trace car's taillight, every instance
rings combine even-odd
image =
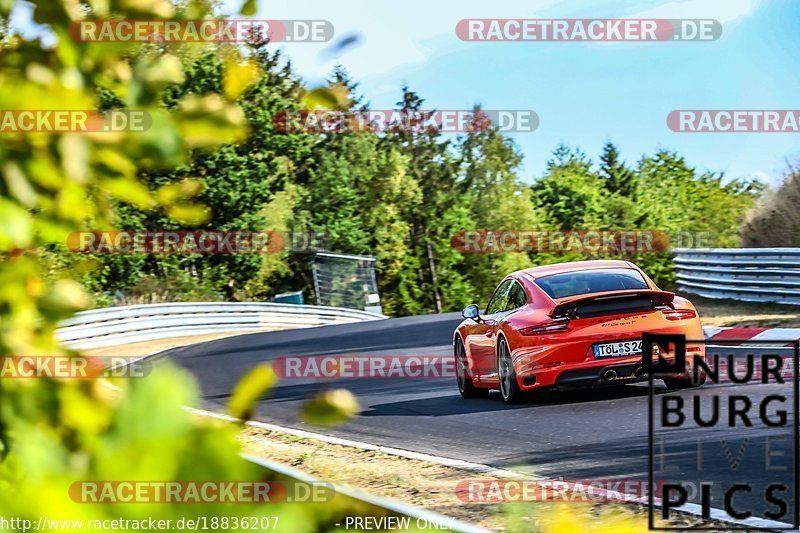
[[[520,329],[520,333],[524,335],[534,335],[551,333],[563,331],[568,329],[569,319],[556,319]]]
[[[695,310],[681,309],[671,309],[669,310],[664,310],[663,312],[666,319],[671,320],[683,320],[697,317]]]

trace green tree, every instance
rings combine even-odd
[[[397,104],[400,111],[410,117],[411,128],[400,128],[386,135],[383,141],[407,158],[407,175],[416,183],[421,195],[420,204],[407,206],[403,215],[409,224],[413,254],[419,259],[417,276],[423,307],[433,312],[458,309],[468,300],[472,290],[459,268],[463,258],[451,245],[451,238],[456,231],[470,227],[469,198],[458,182],[457,162],[450,149],[450,142],[443,139],[439,128],[429,128],[422,131],[424,105],[424,100],[408,88],[404,86],[402,100]]]
[[[494,128],[483,129],[477,128],[463,136],[457,148],[463,175],[462,182],[470,199],[471,224],[469,229],[526,231],[546,229],[549,225],[542,210],[534,206],[532,200],[532,190],[521,182],[518,172],[523,158],[514,142]],[[542,256],[532,256],[525,252],[507,252],[503,253],[466,253],[462,267],[475,291],[473,298],[484,304],[500,279],[510,272],[532,266],[542,260]]]
[[[726,180],[722,174],[707,172],[699,173],[687,163],[684,157],[672,151],[660,150],[654,155],[643,157],[639,163],[637,172],[640,185],[636,200],[645,215],[642,225],[673,232],[704,232],[711,238],[710,245],[724,247],[738,245],[738,229],[747,211],[763,190],[763,186],[757,182],[746,180]]]
[[[191,164],[181,166],[172,171],[142,172],[142,178],[150,190],[174,203],[190,197],[202,203],[204,210],[173,209],[171,217],[124,203],[116,209],[119,227],[127,230],[186,229],[225,231],[264,231],[285,228],[292,210],[268,209],[276,194],[283,191],[295,178],[296,170],[310,154],[311,142],[307,135],[276,132],[273,120],[278,112],[299,107],[298,96],[302,88],[300,81],[285,64],[280,52],[270,52],[265,44],[254,44],[248,62],[238,59],[235,52],[226,48],[209,50],[189,61],[183,69],[183,82],[166,88],[164,102],[168,109],[173,109],[187,96],[225,95],[234,97],[244,111],[251,133],[246,142],[196,153]],[[153,277],[160,279],[167,285],[196,285],[230,300],[263,296],[269,292],[271,279],[286,271],[287,253],[274,257],[256,254],[195,255],[136,257],[104,257],[99,259],[104,265],[101,287],[109,292],[129,289],[144,278]],[[227,72],[235,69],[233,75],[246,80],[246,87],[231,96],[230,86],[225,83]],[[198,294],[189,290],[187,296]]]
[[[534,205],[543,210],[559,229],[595,229],[604,227],[607,217],[607,201],[609,194],[604,185],[603,179],[593,171],[591,162],[583,152],[571,149],[564,145],[560,145],[555,150],[552,159],[548,161],[545,174],[532,185]]]
[[[379,143],[377,136],[368,132],[358,133],[336,133],[316,138],[313,151],[297,182],[301,186],[300,198],[295,211],[295,227],[323,233],[332,250],[342,253],[369,255],[371,251],[373,229],[365,222],[369,206],[364,195],[377,175],[381,166],[384,148]],[[343,89],[345,95],[342,99],[344,111],[355,109],[360,99],[357,93],[357,87],[343,68],[336,68],[329,82],[330,87]]]
[[[532,187],[534,205],[543,209],[560,229],[601,229],[648,230],[667,233],[673,246],[680,245],[732,246],[737,244],[737,229],[761,188],[757,183],[741,180],[725,180],[721,174],[699,173],[675,152],[660,149],[655,155],[642,157],[635,169],[630,169],[621,162],[617,148],[610,142],[603,147],[600,166],[595,170],[587,157],[581,152],[562,145],[556,149],[544,176],[536,181]],[[562,254],[559,260],[618,258],[634,261],[645,269],[657,283],[669,287],[674,282],[674,267],[669,252],[641,252],[620,255],[607,251],[602,253]]]
[[[621,196],[628,197],[633,194],[635,187],[635,173],[630,169],[621,161],[618,149],[610,140],[603,147],[600,159],[601,164],[598,173],[605,181],[605,186],[608,191],[612,193],[619,193]]]

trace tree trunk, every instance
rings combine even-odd
[[[426,242],[426,248],[427,256],[434,296],[435,309],[436,313],[442,313],[442,306],[441,297],[439,293],[437,280],[435,263],[432,248],[430,242]]]

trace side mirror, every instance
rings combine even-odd
[[[463,318],[471,319],[476,321],[480,321],[479,316],[480,312],[478,306],[475,304],[471,304],[463,309],[462,314]]]

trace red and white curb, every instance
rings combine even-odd
[[[796,340],[800,339],[800,328],[770,328],[726,327],[704,326],[703,329],[706,340],[782,340]]]

